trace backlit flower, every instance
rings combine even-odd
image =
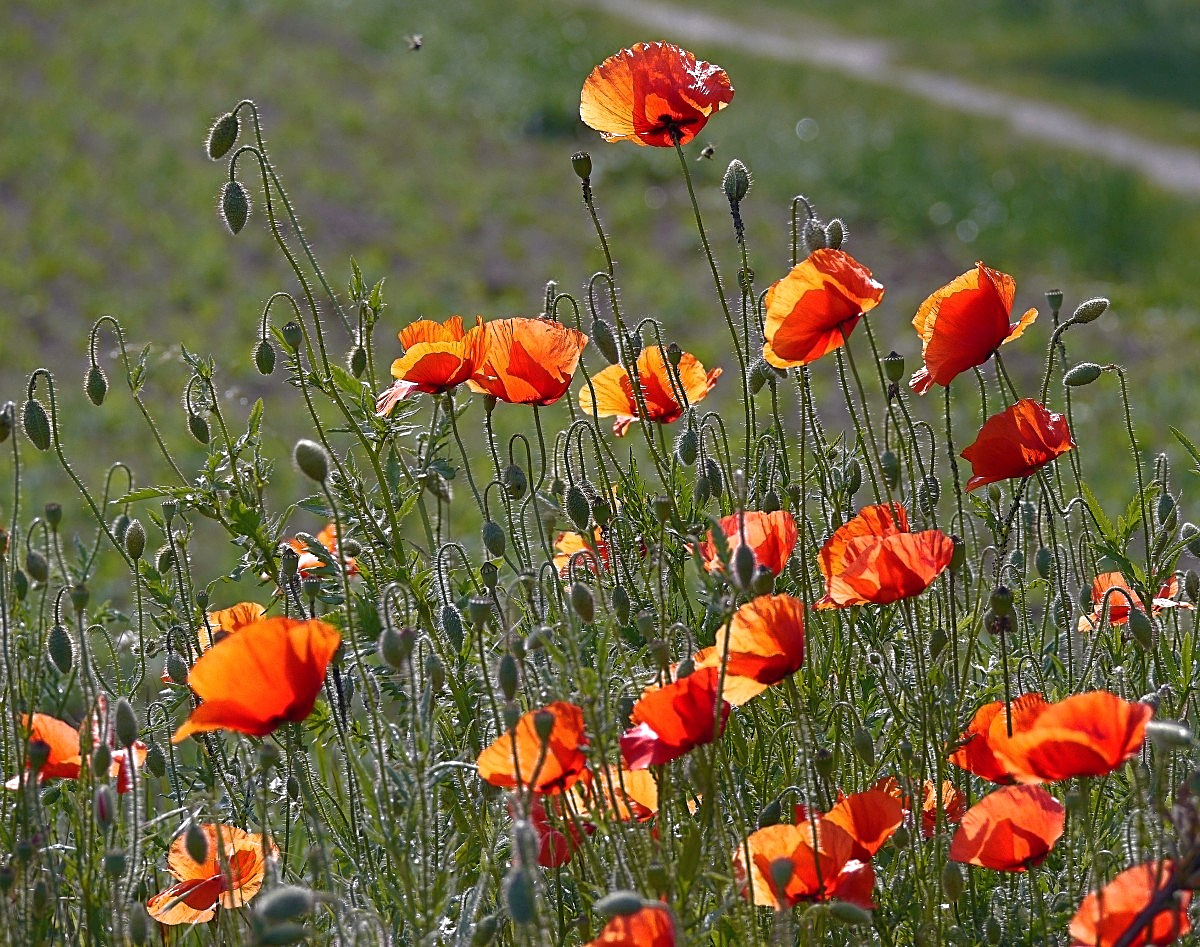
[[[1148,907],[1158,892],[1166,887],[1174,867],[1170,861],[1144,863],[1124,870],[1100,890],[1088,893],[1070,923],[1068,931],[1074,945],[1081,947],[1112,947],[1128,929],[1141,912]],[[1188,912],[1192,892],[1186,889],[1174,898],[1165,902],[1163,909],[1128,943],[1133,947],[1170,944],[1191,930]]]
[[[1081,634],[1095,631],[1106,613],[1108,625],[1116,626],[1128,623],[1131,601],[1134,608],[1145,612],[1144,602],[1129,585],[1121,572],[1108,572],[1100,575],[1093,581],[1091,589],[1092,613],[1079,619],[1077,629]],[[1192,603],[1178,601],[1179,586],[1178,577],[1172,576],[1160,589],[1157,596],[1152,599],[1152,614],[1156,615],[1165,609],[1176,608],[1193,609]]]
[[[297,538],[291,538],[285,543],[299,554],[297,569],[301,578],[316,574],[328,574],[328,563],[318,555],[312,551],[309,544]],[[338,543],[336,525],[330,522],[316,535],[316,540],[327,552],[330,560],[336,563],[338,554]],[[356,560],[351,557],[342,557],[342,563],[348,575],[354,576],[358,573]]]
[[[586,837],[595,831],[595,827],[588,823],[577,824],[562,804],[563,796],[550,796],[534,795],[530,803],[529,819],[538,843],[537,864],[547,868],[557,868],[569,863],[575,852],[583,843]],[[514,805],[510,800],[510,814],[517,819]],[[551,811],[554,817],[552,822],[550,815]]]
[[[654,345],[642,350],[636,362],[647,421],[670,424],[682,416],[685,404],[693,404],[705,398],[723,372],[719,367],[706,372],[703,365],[691,354],[684,352],[677,367],[668,366],[661,346]],[[638,416],[638,406],[630,375],[622,365],[609,365],[591,378],[591,388],[585,385],[579,392],[579,404],[585,414],[599,417],[616,416],[613,427],[615,436],[624,436]],[[677,389],[687,399],[681,402]],[[596,392],[593,402],[592,389]]]
[[[83,761],[81,753],[81,730],[47,714],[22,715],[22,723],[29,729],[28,744],[41,743],[46,749],[46,759],[36,773],[39,784],[50,779],[78,779]],[[133,767],[139,767],[144,763],[148,748],[142,741],[135,741],[131,748],[117,748],[110,729],[107,742],[113,749],[109,775],[116,778],[117,793],[127,793],[133,786],[133,775],[130,770],[131,754]],[[101,695],[97,709],[90,717],[90,743],[98,746],[103,740],[103,719],[106,715],[107,701]],[[11,777],[5,784],[5,789],[16,790],[20,788],[25,773]]]
[[[594,533],[593,540],[590,546],[582,534],[571,531],[560,532],[554,542],[555,553],[553,561],[561,577],[567,577],[573,559],[576,564],[590,568],[592,572],[597,572],[596,561],[604,569],[609,568],[609,549],[601,531],[598,527]]]
[[[778,576],[787,563],[798,537],[797,527],[791,514],[781,509],[770,513],[753,511],[727,516],[717,522],[726,539],[731,555],[741,543],[745,543],[754,553],[756,563]],[[707,539],[699,544],[699,551],[707,570],[711,572],[723,570],[720,553],[710,530]]]
[[[188,684],[202,701],[171,738],[176,744],[190,734],[225,729],[257,736],[269,734],[284,722],[299,722],[311,714],[329,664],[341,642],[340,632],[319,620],[303,621],[282,617],[259,620],[205,650],[188,674]]]
[[[266,858],[276,859],[279,851],[273,843],[265,852],[262,836],[230,825],[202,824],[200,828],[207,841],[207,856],[203,862],[195,862],[186,849],[185,835],[181,834],[173,842],[168,853],[168,870],[178,881],[173,886],[149,899],[147,909],[151,917],[164,925],[195,924],[212,920],[218,906],[227,909],[239,908],[250,901],[259,891],[264,879]]]
[[[867,861],[889,840],[903,821],[904,809],[900,799],[885,790],[875,788],[848,795],[840,795],[838,802],[821,817],[824,821],[837,824],[849,834],[854,843],[852,857]]]
[[[611,56],[593,70],[583,85],[580,106],[580,118],[609,142],[627,140],[642,145],[669,147],[690,142],[704,126],[713,113],[725,107],[734,95],[727,73],[719,67],[696,59],[694,54],[670,43],[649,42],[636,44]]]
[[[264,606],[253,602],[241,602],[227,608],[206,613],[206,622],[197,629],[197,640],[199,648],[203,650],[245,627],[261,619],[265,613]]]
[[[580,782],[571,790],[576,807],[584,811],[592,811],[611,821],[646,821],[654,817],[659,807],[657,783],[649,769],[634,770],[610,765],[595,773],[593,779],[586,783]]]
[[[872,278],[871,272],[844,251],[823,248],[815,251],[769,288],[765,298],[765,341],[763,353],[768,363],[779,368],[789,368],[809,363],[842,346],[862,315],[875,307],[884,296],[884,286]]]
[[[912,323],[921,339],[924,364],[911,378],[910,385],[917,394],[925,394],[934,383],[945,387],[960,373],[985,362],[1000,345],[1018,338],[1037,317],[1037,311],[1029,308],[1017,323],[1008,324],[1015,293],[1015,282],[1012,277],[977,262],[976,266],[929,296],[921,305]]]
[[[569,702],[558,701],[538,710],[530,711],[520,717],[515,728],[500,735],[478,755],[477,762],[480,777],[493,785],[505,787],[524,786],[538,793],[562,793],[586,775],[587,758],[583,749],[589,742],[584,730],[584,722],[581,708]],[[538,719],[551,721],[547,740],[543,741],[538,732]]]
[[[818,563],[826,584],[826,595],[816,605],[817,609],[837,608],[867,604],[886,604],[917,595],[926,590],[949,564],[953,554],[953,540],[938,529],[909,533],[906,510],[895,503],[868,506],[834,532],[821,551]]]
[[[635,770],[666,763],[683,755],[696,746],[711,742],[723,731],[730,707],[727,701],[721,700],[719,730],[717,726],[717,694],[719,669],[710,667],[696,670],[693,674],[664,686],[648,689],[634,705],[631,716],[635,725],[620,737],[620,749],[627,767]]]
[[[598,937],[584,947],[674,947],[676,942],[674,923],[670,909],[663,905],[647,904],[631,914],[613,917],[608,921]]]
[[[874,871],[870,862],[855,857],[855,839],[840,825],[817,815],[812,821],[805,820],[796,824],[780,824],[756,830],[734,852],[734,872],[744,894],[758,904],[783,910],[805,901],[843,900],[869,910],[873,908]],[[781,887],[775,883],[779,874],[773,866],[780,861],[790,863],[787,884]],[[745,862],[747,849],[749,853],[749,866]]]
[[[1051,412],[1040,403],[1031,399],[1022,400],[987,419],[974,442],[962,451],[961,456],[972,464],[972,475],[966,486],[967,491],[998,481],[1029,476],[1046,464],[1075,446],[1064,415]]]
[[[725,676],[721,697],[738,707],[772,685],[784,680],[797,670],[803,662],[805,638],[803,618],[803,602],[789,595],[759,596],[739,607],[726,626],[718,631],[714,646],[702,649],[693,656],[695,668],[711,667],[718,668],[725,662]]]
[[[984,797],[965,813],[952,841],[948,857],[952,860],[997,870],[1023,872],[1041,863],[1062,834],[1065,826],[1065,807],[1039,786],[1005,786]]]
[[[948,780],[942,780],[940,796],[940,808],[943,822],[947,825],[955,825],[959,823],[966,809],[966,804],[962,793]],[[921,827],[922,833],[927,839],[936,833],[939,809],[939,802],[937,789],[933,781],[927,779],[922,782]],[[885,777],[876,782],[873,788],[884,791],[898,799],[907,813],[912,810],[912,800],[903,794],[899,781],[894,777]]]
[[[555,402],[567,391],[588,338],[581,332],[550,320],[526,318],[512,318],[489,322],[485,325],[484,354],[469,382],[471,390],[492,395],[505,402],[546,406]]]
[[[390,369],[396,382],[379,396],[376,408],[378,414],[388,414],[399,401],[418,391],[435,395],[447,391],[471,378],[482,355],[484,332],[478,319],[476,326],[464,331],[462,317],[455,315],[441,325],[429,320],[418,320],[400,331],[399,338],[405,350],[403,357],[395,360]]]

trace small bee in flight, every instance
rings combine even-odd
[[[419,51],[423,45],[423,35],[418,33],[406,36],[410,51]]]
[[[697,161],[704,159],[708,159],[711,160],[714,156],[716,149],[712,143],[708,143],[703,147],[698,156]]]

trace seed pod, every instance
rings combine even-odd
[[[899,481],[900,475],[900,464],[899,459],[895,453],[890,450],[885,450],[880,455],[879,460],[880,468],[886,483],[890,489],[895,489]]]
[[[136,715],[129,701],[123,697],[117,700],[114,710],[114,732],[119,746],[127,749],[136,742],[139,728]]]
[[[698,455],[699,445],[698,435],[694,429],[688,428],[681,432],[676,441],[675,448],[676,457],[683,466],[690,466],[694,464]]]
[[[292,320],[282,326],[281,332],[284,342],[293,353],[298,350],[303,341],[303,331],[300,325],[296,321]]]
[[[190,412],[187,413],[187,423],[188,429],[191,434],[200,444],[207,445],[211,437],[209,425],[207,421],[202,415]]]
[[[597,316],[592,320],[591,331],[592,340],[605,359],[612,365],[620,363],[620,355],[616,336],[611,325],[605,320]]]
[[[594,905],[595,912],[604,917],[618,917],[631,915],[640,910],[645,904],[644,900],[638,893],[631,891],[618,891],[612,892],[596,901]]]
[[[594,616],[594,601],[592,593],[588,586],[582,582],[575,582],[572,586],[570,592],[570,600],[572,608],[582,621],[586,623],[592,623]]]
[[[41,402],[36,399],[28,399],[25,404],[23,410],[23,425],[26,435],[34,446],[41,451],[47,451],[51,445],[51,429],[48,416]]]
[[[72,638],[64,626],[57,623],[50,629],[47,640],[47,650],[51,661],[60,674],[66,674],[70,672],[74,659],[74,646]]]
[[[572,523],[581,531],[585,531],[588,527],[590,520],[591,512],[587,497],[583,490],[577,485],[571,484],[567,489],[564,499],[564,509]]]
[[[1090,323],[1104,313],[1110,304],[1109,299],[1102,297],[1095,297],[1085,301],[1077,307],[1072,317],[1072,321],[1081,324]]]
[[[254,364],[258,372],[263,375],[270,375],[274,370],[276,359],[276,353],[274,347],[268,339],[262,338],[256,346],[253,355]]]
[[[592,169],[592,162],[589,154],[585,151],[580,151],[571,156],[571,164],[574,171],[581,180],[585,181],[589,180]]]
[[[108,388],[108,382],[104,371],[96,364],[92,364],[85,376],[85,393],[94,406],[100,406],[105,399]]]
[[[25,570],[34,581],[43,584],[47,582],[49,577],[49,567],[48,560],[40,551],[31,548],[27,550],[25,561]]]
[[[275,924],[294,920],[310,913],[313,909],[315,902],[314,893],[309,889],[297,886],[286,885],[275,889],[259,897],[254,907],[254,912],[258,919],[269,924]]]
[[[300,439],[295,445],[293,452],[293,459],[297,468],[310,479],[318,483],[323,483],[328,479],[330,459],[328,453],[322,445],[314,441],[306,439]]]
[[[248,195],[244,187],[238,181],[232,180],[225,183],[222,189],[220,205],[222,219],[232,234],[237,235],[244,227],[250,212],[250,203]]]
[[[1064,384],[1069,387],[1081,387],[1090,384],[1098,379],[1104,370],[1100,365],[1090,362],[1084,362],[1076,365],[1064,374]]]
[[[880,360],[886,378],[893,384],[899,383],[903,377],[905,368],[905,358],[894,350]]]
[[[206,151],[211,160],[219,160],[229,151],[236,142],[240,131],[239,119],[235,113],[230,112],[222,115],[216,119],[209,132],[206,142]]]
[[[505,552],[506,540],[503,528],[492,519],[484,521],[481,532],[483,545],[489,554],[498,558],[502,558]]]
[[[629,624],[631,609],[631,602],[629,594],[623,585],[616,585],[612,590],[610,598],[614,614],[618,624],[623,626]]]
[[[503,476],[503,488],[510,499],[519,499],[528,490],[528,479],[523,468],[516,464],[510,464],[505,470]]]
[[[743,162],[737,159],[733,159],[728,166],[723,178],[722,187],[727,199],[734,204],[741,202],[747,195],[752,183],[751,176]]]
[[[536,908],[534,884],[532,876],[528,870],[523,867],[513,867],[503,878],[503,888],[506,906],[513,921],[517,924],[528,924],[534,922],[536,915]]]
[[[506,700],[513,700],[519,684],[519,678],[517,661],[511,653],[506,652],[501,658],[498,666],[497,675],[499,686]]]

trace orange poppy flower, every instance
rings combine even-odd
[[[730,708],[728,701],[721,700],[720,728],[716,729],[717,692],[720,669],[709,667],[696,670],[693,674],[662,687],[649,688],[635,704],[631,716],[635,726],[625,732],[619,742],[625,765],[630,769],[643,769],[652,765],[660,765],[682,756],[696,746],[711,742],[723,732]]]
[[[760,829],[748,836],[745,843],[734,851],[734,872],[743,892],[757,904],[782,910],[804,901],[843,900],[869,910],[873,908],[874,871],[871,863],[855,857],[855,840],[842,826],[818,815],[813,822],[806,820],[797,824],[780,824]],[[773,864],[781,860],[789,861],[792,867],[791,877],[783,889],[777,888]],[[749,871],[744,861],[749,850]]]
[[[965,813],[952,841],[948,857],[952,860],[996,870],[1022,872],[1042,862],[1064,831],[1065,821],[1065,807],[1039,786],[1020,785],[1003,787],[984,797]]]
[[[47,749],[46,761],[36,773],[39,784],[50,779],[79,779],[82,762],[81,747],[82,726],[79,730],[64,721],[42,713],[22,716],[22,722],[29,730],[28,742],[44,744]],[[127,793],[133,786],[133,777],[129,770],[130,754],[125,748],[115,748],[111,732],[107,743],[113,750],[109,776],[116,778],[117,793]],[[92,745],[99,745],[102,741],[102,719],[106,714],[107,703],[102,694],[97,710],[90,719]],[[134,741],[132,763],[135,768],[144,764],[148,748],[142,741]],[[25,774],[19,774],[10,778],[5,784],[5,789],[16,790],[20,788]]]
[[[861,317],[876,306],[884,296],[884,287],[873,278],[869,270],[844,251],[824,248],[815,251],[769,288],[765,297],[764,357],[768,363],[779,368],[789,368],[809,363],[842,346]]]
[[[582,709],[575,704],[559,701],[538,710],[530,711],[520,717],[515,728],[502,734],[479,754],[477,762],[480,777],[493,785],[505,787],[525,786],[538,793],[562,793],[586,775],[587,758],[583,749],[589,742],[585,733]],[[549,714],[553,720],[548,739],[544,742],[538,734],[538,721],[543,714]]]
[[[648,422],[671,423],[682,417],[684,406],[678,399],[671,378],[677,374],[675,383],[685,396],[687,404],[693,404],[705,398],[724,371],[719,367],[706,372],[703,365],[692,354],[684,353],[677,367],[669,368],[661,346],[654,345],[643,350],[637,358],[637,369]],[[616,415],[613,427],[614,435],[623,437],[638,416],[638,408],[629,373],[622,365],[610,365],[593,376],[591,389],[585,385],[579,392],[579,404],[585,414],[600,417]],[[596,393],[593,401],[592,388]]]
[[[207,649],[198,659],[188,675],[188,684],[202,701],[171,739],[176,744],[192,733],[226,729],[257,736],[269,734],[284,722],[300,722],[311,713],[329,665],[342,640],[338,631],[320,620],[303,621],[282,617],[259,620]]]
[[[782,681],[799,669],[803,661],[805,638],[803,618],[803,602],[789,595],[769,595],[758,597],[739,607],[730,620],[729,624],[718,631],[715,645],[698,651],[693,658],[696,669],[707,667],[719,668],[724,660],[726,669],[722,697],[734,706],[740,706],[770,686]]]
[[[1148,907],[1158,891],[1165,888],[1173,870],[1173,862],[1167,860],[1138,865],[1121,872],[1098,892],[1091,892],[1083,900],[1068,929],[1073,945],[1080,947],[1111,947],[1119,940],[1142,910]],[[1170,944],[1192,930],[1188,914],[1192,891],[1184,890],[1128,943],[1133,947]]]
[[[589,942],[585,947],[674,947],[676,942],[674,922],[669,908],[663,905],[647,904],[631,914],[611,918],[602,930],[599,937]]]
[[[910,386],[917,394],[925,394],[934,383],[945,387],[961,372],[984,363],[1000,345],[1020,337],[1037,316],[1036,308],[1027,310],[1019,321],[1010,325],[1009,320],[1015,293],[1015,282],[1012,277],[977,262],[976,266],[929,296],[921,305],[912,323],[922,341],[923,366],[910,378]]]
[[[596,573],[596,558],[604,569],[609,568],[609,551],[601,530],[597,528],[594,532],[593,540],[590,546],[582,534],[571,531],[563,531],[555,538],[554,546],[556,553],[553,559],[554,564],[560,575],[564,578],[568,575],[572,559],[578,555],[576,562],[590,568]]]
[[[967,728],[959,739],[959,747],[949,757],[950,762],[969,772],[996,783],[1008,784],[1015,782],[1007,762],[997,756],[990,737],[993,723],[999,719],[1003,734],[1007,734],[1004,712],[1004,701],[994,701],[979,708]],[[1012,701],[1014,720],[1021,716],[1023,706],[1032,703],[1045,704],[1040,693],[1030,693],[1018,697]]]
[[[839,608],[867,604],[886,604],[917,595],[926,590],[949,564],[953,554],[953,541],[938,529],[909,533],[906,511],[899,503],[868,506],[836,530],[821,550],[818,564],[826,582],[827,594],[816,605],[817,609]]]
[[[530,804],[529,821],[533,828],[538,842],[537,864],[543,867],[555,868],[567,865],[586,837],[595,831],[595,826],[587,823],[578,824],[562,806],[562,797],[550,797],[534,796]],[[511,800],[509,807],[513,819],[519,818]],[[547,810],[548,802],[556,819],[552,822]]]
[[[605,818],[615,821],[632,821],[643,822],[653,818],[659,809],[658,786],[651,772],[646,769],[635,770],[610,765],[597,772],[589,783],[579,783],[571,790],[577,809],[599,811]]]
[[[301,579],[320,572],[327,565],[320,557],[309,551],[308,546],[299,539],[291,538],[285,543],[299,554],[297,569]],[[316,538],[317,542],[326,549],[333,560],[337,562],[338,552],[337,530],[333,523],[329,523],[319,533]],[[351,557],[342,557],[342,563],[349,576],[358,575],[356,560]]]
[[[429,320],[419,320],[401,330],[399,338],[405,350],[403,357],[394,361],[390,372],[396,380],[392,387],[383,392],[377,400],[376,414],[387,415],[397,403],[417,391],[432,394],[445,392],[468,380],[474,372],[483,352],[484,332],[481,319],[469,330],[464,331],[462,317],[455,315],[442,325]]]
[[[1075,445],[1064,416],[1050,411],[1033,399],[1022,400],[987,419],[973,443],[959,454],[972,464],[972,475],[966,486],[967,491],[1001,480],[1027,477],[1060,455],[1072,449]]]
[[[278,858],[278,848],[273,844],[265,851],[262,836],[228,825],[202,824],[200,828],[207,841],[207,858],[198,864],[186,850],[185,836],[181,835],[174,840],[168,852],[168,870],[178,880],[175,885],[149,899],[147,909],[151,917],[164,925],[195,924],[212,920],[218,906],[229,910],[243,906],[257,894],[263,883],[266,859]]]
[[[511,318],[487,323],[485,327],[484,353],[468,383],[473,391],[492,395],[504,402],[545,406],[555,403],[567,390],[589,337],[579,331],[547,319]]]
[[[1104,607],[1107,600],[1107,620],[1110,625],[1116,626],[1128,623],[1131,600],[1135,609],[1145,611],[1144,603],[1128,584],[1121,572],[1108,572],[1100,575],[1093,581],[1091,589],[1092,614],[1080,618],[1077,627],[1078,633],[1087,633],[1095,630],[1099,625],[1104,614]],[[1172,576],[1160,589],[1158,595],[1151,600],[1152,614],[1156,615],[1165,609],[1176,608],[1193,609],[1192,604],[1177,600],[1179,586],[1178,577]],[[1122,590],[1125,594],[1109,591],[1114,589]]]
[[[779,575],[785,567],[798,538],[798,532],[792,514],[779,510],[771,513],[749,511],[724,517],[718,521],[718,525],[725,536],[731,555],[743,541],[743,522],[744,526],[744,541],[754,553],[756,563],[767,568],[775,575]],[[699,551],[708,572],[720,571],[724,569],[716,543],[710,530],[707,539],[699,543]]]
[[[199,647],[202,651],[241,629],[262,619],[265,614],[265,609],[262,605],[252,602],[241,602],[227,608],[206,613],[206,624],[197,629],[197,638]]]
[[[941,790],[941,808],[944,824],[954,825],[959,823],[966,808],[964,796],[949,780],[943,780]],[[921,828],[923,836],[930,839],[937,831],[938,800],[935,785],[930,779],[923,780],[922,793]],[[873,788],[884,791],[898,799],[907,813],[911,809],[912,801],[903,794],[898,780],[894,777],[884,777],[876,782]]]
[[[697,59],[694,54],[670,43],[650,42],[636,44],[615,54],[593,69],[583,85],[580,104],[580,119],[609,142],[628,140],[640,145],[671,147],[676,143],[686,144],[698,134],[713,113],[725,107],[732,99],[734,91],[724,69]]]
[[[833,823],[844,829],[851,837],[854,843],[852,857],[865,861],[869,860],[892,836],[903,821],[904,809],[900,799],[885,790],[873,789],[847,795],[840,795],[837,804],[821,817],[824,821]]]

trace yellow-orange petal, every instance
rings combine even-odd
[[[589,742],[585,733],[582,709],[576,705],[565,701],[557,701],[543,708],[525,713],[519,719],[515,728],[500,735],[478,755],[477,764],[480,777],[493,785],[505,787],[526,786],[536,792],[551,794],[567,791],[586,773],[587,756],[583,749]],[[537,718],[548,713],[553,721],[548,740],[544,744],[537,731]]]

